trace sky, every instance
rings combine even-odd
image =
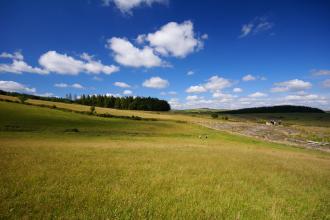
[[[150,96],[168,100],[173,109],[207,108],[234,109],[248,107],[288,104],[313,106],[326,110],[330,109],[330,0],[309,0],[243,1],[199,0],[190,1],[178,0],[57,0],[0,0],[0,90],[47,96],[65,97],[68,93],[79,95],[84,94],[101,94],[119,96]]]

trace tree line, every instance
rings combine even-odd
[[[84,105],[103,107],[110,108],[120,109],[133,110],[158,111],[170,111],[170,106],[168,102],[164,100],[159,99],[150,97],[134,97],[130,96],[122,97],[118,97],[102,95],[83,95],[73,102]]]
[[[124,97],[118,97],[102,95],[82,95],[78,98],[76,95],[66,94],[65,98],[55,97],[44,97],[35,95],[18,93],[16,92],[9,92],[0,90],[0,95],[6,95],[18,97],[21,100],[32,99],[48,101],[56,102],[71,103],[76,103],[84,105],[101,107],[132,110],[157,111],[168,111],[171,109],[169,103],[165,100],[161,100],[156,98],[148,97],[134,97],[130,96]]]

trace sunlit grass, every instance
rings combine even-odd
[[[0,218],[15,218],[46,219],[50,218],[107,219],[143,219],[148,218],[211,219],[328,219],[330,211],[330,156],[326,153],[296,148],[218,132],[188,123],[181,123],[174,121],[141,121],[113,118],[103,118],[20,104],[0,102]],[[65,132],[69,128],[77,128],[79,132]],[[208,135],[207,139],[199,139],[199,135]]]

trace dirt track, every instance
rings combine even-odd
[[[246,122],[215,121],[213,122],[207,121],[203,121],[199,120],[201,121],[196,121],[197,124],[210,128],[217,130],[229,132],[233,133],[265,140],[278,143],[282,143],[296,146],[325,151],[330,152],[330,143],[324,142],[319,142],[308,140],[302,137],[306,136],[306,132],[300,129],[295,128],[290,126],[276,126],[256,123]]]

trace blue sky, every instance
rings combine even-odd
[[[222,108],[234,108],[281,104],[298,104],[330,109],[330,1],[325,1],[203,1],[153,0],[87,0],[67,1],[61,0],[33,1],[0,0],[0,89],[49,96],[64,96],[68,93],[77,94],[109,94],[118,95],[151,96],[168,100],[173,108],[195,108],[199,107]]]

